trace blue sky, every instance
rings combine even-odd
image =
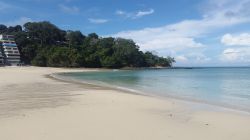
[[[140,46],[142,51],[154,51],[158,54],[164,56],[171,56],[175,57],[177,61],[176,66],[250,66],[250,0],[158,0],[69,0],[0,0],[0,23],[10,26],[18,24],[22,24],[29,21],[49,21],[55,24],[59,27],[66,30],[79,30],[86,34],[95,32],[102,36],[122,37],[132,39]]]

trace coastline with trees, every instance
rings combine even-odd
[[[161,57],[149,51],[145,52],[140,51],[139,47],[133,40],[121,38],[106,37],[104,38],[99,36],[95,33],[91,33],[87,35],[82,34],[80,31],[72,31],[70,30],[66,31],[59,28],[55,25],[46,21],[41,22],[30,22],[26,23],[22,26],[18,25],[14,27],[8,27],[4,25],[0,25],[0,34],[9,34],[15,36],[15,40],[18,46],[21,56],[21,61],[25,64],[37,66],[48,67],[78,67],[101,68],[117,68],[130,67],[134,68],[141,67],[171,67],[175,60],[171,57]]]

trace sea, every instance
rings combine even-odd
[[[250,67],[210,67],[206,68],[202,67],[203,68],[177,68],[155,69],[148,69],[126,70],[113,70],[90,72],[64,73],[63,76],[76,80],[91,84],[124,90],[136,93],[144,94],[152,96],[165,97],[177,98],[179,99],[193,101],[240,110],[250,112]]]

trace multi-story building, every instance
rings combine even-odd
[[[12,35],[0,35],[0,39],[2,50],[2,54],[3,52],[2,57],[3,55],[4,64],[9,65],[18,65],[20,62],[20,54],[14,39],[14,36]]]

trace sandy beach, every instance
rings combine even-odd
[[[70,69],[50,68],[28,67],[0,67],[0,140],[250,140],[250,114],[238,111],[220,108],[218,107],[182,101],[174,99],[163,99],[156,97],[137,95],[102,87],[66,82],[49,78],[47,75],[54,73],[64,72],[87,71],[92,69]]]

